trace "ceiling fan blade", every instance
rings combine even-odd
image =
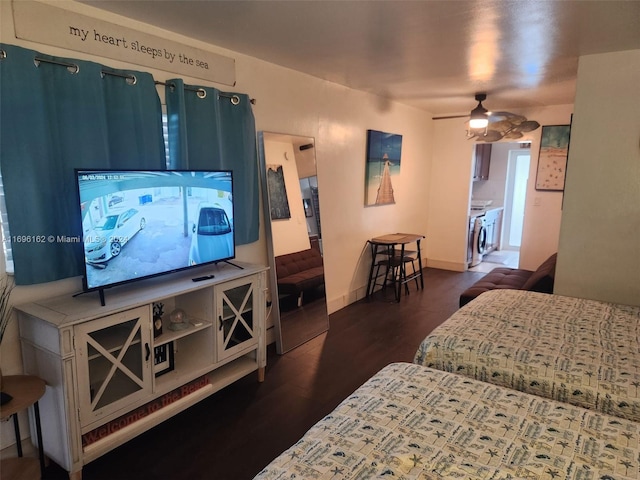
[[[533,131],[540,127],[540,125],[537,121],[533,121],[529,120],[525,121],[518,125],[514,127],[514,131],[521,132],[528,132]]]
[[[432,117],[432,120],[454,119],[461,118],[467,118],[470,116],[468,115],[456,115],[452,116],[448,116],[436,117]]]
[[[508,117],[515,117],[520,116],[520,115],[505,111],[492,111],[488,113],[490,116],[503,117],[507,118]]]
[[[477,142],[478,141],[491,142],[495,142],[501,140],[503,137],[502,133],[494,130],[487,130],[486,132],[478,134],[474,134],[471,138],[475,138]]]
[[[523,134],[520,132],[513,130],[511,131],[506,133],[503,138],[512,139],[518,139],[523,137]]]

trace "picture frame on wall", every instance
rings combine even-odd
[[[267,165],[267,181],[270,209],[271,219],[275,220],[290,219],[291,215],[287,195],[283,169],[282,165]]]
[[[313,212],[310,198],[304,198],[303,200],[303,204],[305,215],[305,217],[311,217],[313,216]]]
[[[367,139],[366,167],[365,178],[365,206],[373,206],[386,205],[395,203],[393,184],[393,178],[398,176],[400,172],[402,141],[402,135],[373,130],[367,130]]]
[[[539,156],[536,177],[535,189],[539,191],[563,191],[565,183],[570,137],[571,125],[551,125],[542,127]]]

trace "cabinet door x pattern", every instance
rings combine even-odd
[[[266,267],[236,262],[241,268],[220,263],[206,271],[215,277],[201,282],[192,282],[193,271],[109,290],[106,306],[101,306],[97,294],[72,298],[58,297],[16,307],[19,321],[25,372],[43,379],[49,387],[40,402],[41,409],[52,425],[44,434],[45,454],[68,471],[73,480],[80,480],[83,465],[89,462],[248,374],[258,371],[258,381],[263,381],[266,364],[265,310]],[[153,311],[162,305],[162,333],[153,336]],[[170,320],[170,313],[177,310],[184,311],[185,321],[177,330]]]

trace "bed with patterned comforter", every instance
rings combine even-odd
[[[619,305],[596,301],[519,290],[494,290],[484,293],[460,309],[424,339],[417,351],[414,362],[426,366],[460,374],[476,379],[595,410],[635,421],[640,421],[640,307]]]
[[[415,364],[395,363],[384,368],[346,399],[331,413],[310,429],[303,438],[279,456],[254,478],[261,480],[308,479],[350,480],[378,478],[415,479],[566,479],[636,479],[640,477],[640,424],[608,415]]]

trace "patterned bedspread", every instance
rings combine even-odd
[[[635,421],[640,421],[640,307],[625,306],[589,300],[517,290],[495,290],[484,293],[459,310],[423,340],[413,362],[438,369],[457,373],[476,379],[581,406]]]
[[[385,367],[306,433],[304,437],[277,458],[254,478],[262,480],[313,479],[353,480],[378,478],[415,479],[563,479],[568,480],[639,478],[640,424],[536,396],[414,364],[396,363]]]

